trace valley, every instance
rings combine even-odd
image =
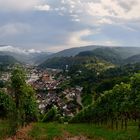
[[[76,140],[81,139],[86,140],[103,139],[108,140],[117,139],[115,140],[128,139],[137,140],[139,137],[139,97],[140,65],[139,56],[140,50],[139,48],[125,47],[106,47],[88,46],[90,47],[76,48],[62,51],[55,54],[49,54],[45,56],[40,53],[38,55],[28,54],[24,54],[24,57],[28,56],[28,62],[24,62],[21,61],[8,52],[9,56],[6,52],[0,54],[1,59],[0,82],[0,110],[1,108],[0,116],[1,124],[0,128],[1,138],[11,137],[12,135],[16,135],[17,130],[22,131],[21,126],[27,127],[31,125],[30,130],[26,131],[27,139],[46,139],[55,140],[72,139]],[[19,120],[8,116],[13,116],[13,112]],[[37,61],[32,62],[32,58]],[[75,54],[71,52],[75,50]],[[21,58],[23,57],[22,53]]]
[[[140,0],[0,0],[0,140],[140,140],[140,11]]]

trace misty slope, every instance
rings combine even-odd
[[[68,54],[69,51],[69,50],[65,50],[53,55],[50,56],[53,58],[50,58],[45,61],[40,65],[39,66],[43,68],[49,67],[52,68],[64,68],[66,64],[67,65],[72,65],[80,63],[84,60],[94,57],[95,59],[95,57],[101,60],[102,60],[113,63],[114,64],[124,64],[125,60],[126,59],[140,53],[140,48],[138,47],[108,47],[94,48],[94,50],[92,45],[92,47],[90,45],[90,49],[92,48],[92,50],[84,51],[83,51],[76,55],[76,57],[64,57],[63,55],[61,56],[60,54]],[[70,52],[69,54],[71,54],[71,51],[74,49],[70,49]],[[79,51],[82,49],[76,48]],[[53,57],[51,56],[56,56],[55,55],[59,57]],[[77,59],[78,57],[79,61],[78,63]],[[86,49],[86,47],[83,48]],[[66,52],[68,53],[63,53]],[[77,53],[76,51],[75,54]]]
[[[125,63],[139,63],[140,61],[140,54],[136,55],[130,57],[126,59],[125,58]]]
[[[28,64],[34,64],[32,65],[37,64],[39,64],[45,61],[47,56],[48,56],[48,53],[44,52],[39,52],[41,53],[31,53],[27,54],[29,53],[25,54],[27,53],[22,54],[14,53],[16,54],[12,53],[11,55],[13,56],[18,60],[23,63]]]
[[[84,56],[82,57],[89,56],[95,56],[97,57],[105,60],[115,64],[120,64],[124,63],[125,59],[128,59],[126,58],[131,57],[135,55],[140,53],[140,48],[136,47],[111,47],[113,48],[109,47],[106,47],[102,48],[98,48],[92,51],[87,51],[79,53],[78,56]]]
[[[33,49],[28,49],[28,50],[18,47],[16,47],[8,45],[0,45],[0,53],[3,54],[7,55],[12,56],[20,62],[22,63],[29,64],[38,64],[43,62],[44,60],[45,62],[46,57],[52,53],[50,53],[45,51],[41,51]]]
[[[6,55],[2,53],[0,53],[0,64],[5,65],[12,65],[18,62],[14,57],[7,55]]]
[[[140,50],[140,47],[115,47],[107,46],[103,46],[91,45],[93,46],[88,46],[82,47],[72,48],[61,51],[57,53],[55,53],[46,57],[46,60],[49,59],[56,57],[66,57],[75,56],[82,52],[86,52],[87,54],[87,50],[89,54],[90,53],[90,55],[96,56],[102,59],[104,59],[108,61],[108,60],[112,59],[111,62],[116,63],[121,63],[119,62],[123,59],[125,59],[134,55],[135,55],[139,54]],[[81,54],[79,55],[84,55],[82,54]],[[89,52],[90,50],[91,52]]]
[[[48,56],[47,58],[46,56],[46,59],[56,57],[66,57],[78,55],[81,52],[88,51],[92,51],[96,49],[97,51],[99,48],[99,51],[109,50],[117,54],[121,54],[119,55],[123,57],[121,58],[126,58],[131,56],[134,55],[138,54],[139,51],[140,53],[140,48],[138,47],[119,47],[103,46],[95,45],[91,45],[89,46],[79,47],[67,49],[64,50],[53,54]]]
[[[31,60],[32,63],[38,65],[42,63],[47,59],[45,58],[49,56],[53,53],[43,52],[42,52],[40,53],[34,54]]]
[[[120,55],[122,59],[125,59],[134,55],[136,55],[140,53],[140,47],[113,47],[112,50],[115,50],[113,51]]]
[[[121,58],[120,54],[116,53],[112,48],[100,48],[96,49],[92,51],[87,51],[79,53],[78,56],[87,57],[87,56],[92,57],[94,56],[95,58],[95,56],[101,59],[111,62],[115,64],[120,64],[122,61],[122,56]]]
[[[89,45],[91,46],[86,46],[73,48],[67,49],[64,50],[53,54],[48,56],[48,57],[45,58],[47,59],[57,57],[67,57],[74,56],[80,53],[80,52],[93,50],[97,48],[103,47],[104,46],[93,45]]]
[[[45,61],[47,56],[50,54],[46,52],[34,53],[21,53],[15,52],[5,51],[1,51],[0,54],[2,54],[14,57],[15,59],[22,63],[27,64],[39,64]]]

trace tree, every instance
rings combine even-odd
[[[22,96],[22,104],[23,110],[23,114],[22,118],[23,124],[26,123],[28,124],[29,123],[33,121],[36,121],[38,117],[38,113],[36,101],[34,94],[35,93],[33,89],[28,85],[24,85],[26,86],[22,87],[21,92],[22,94],[21,98]]]
[[[56,117],[57,111],[56,107],[52,107],[45,115],[42,121],[45,122],[47,122],[54,121]]]
[[[140,73],[136,74],[131,78],[131,83],[132,91],[130,96],[131,110],[132,118],[136,120],[137,118],[139,121],[139,130],[140,128]]]
[[[112,90],[106,91],[92,104],[89,106],[85,108],[72,119],[71,122],[93,122],[97,124],[109,124],[111,121],[111,128],[114,128],[114,124],[116,124],[116,129],[118,129],[118,122],[121,120],[126,122],[121,124],[126,126],[124,127],[127,128],[127,122],[129,111],[129,98],[131,90],[130,85],[131,84],[127,84],[121,83],[120,85],[116,85]]]
[[[0,118],[5,118],[6,117],[7,118],[13,110],[15,106],[15,105],[11,97],[2,91],[0,91]]]
[[[15,123],[15,127],[18,128],[20,126],[22,126],[32,121],[37,119],[37,107],[35,99],[35,95],[33,90],[30,86],[26,84],[26,75],[22,68],[18,67],[17,67],[13,70],[11,78],[11,85],[16,108],[14,114],[14,120],[16,117]]]

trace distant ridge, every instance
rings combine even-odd
[[[32,49],[26,50],[21,48],[15,47],[8,45],[0,45],[0,54],[3,54],[14,57],[17,60],[22,63],[29,64],[37,64],[41,63],[46,60],[46,57],[52,53],[40,51]]]
[[[126,59],[133,56],[140,54],[140,48],[138,47],[104,47],[102,48],[97,48],[91,51],[87,51],[81,52],[77,55],[80,56],[95,56],[101,59],[103,59],[112,63],[119,64],[123,64],[125,60]]]
[[[104,60],[108,62],[110,62],[114,64],[121,65],[125,63],[125,59],[126,59],[135,55],[136,55],[140,54],[140,47],[120,47],[102,46],[96,46],[92,45],[94,46],[90,46],[75,48],[67,49],[54,54],[47,57],[45,61],[38,66],[45,68],[46,67],[62,67],[62,64],[68,64],[72,62],[70,60],[76,61],[76,57],[75,56],[82,58],[85,57],[85,58],[92,57],[97,57],[99,59]],[[69,58],[72,56],[74,58]]]
[[[139,63],[140,61],[140,54],[136,55],[130,57],[125,60],[125,63],[131,63],[131,64],[135,63]]]
[[[122,53],[125,53],[125,55],[128,54],[130,54],[129,56],[133,56],[131,54],[133,53],[133,55],[134,55],[138,54],[138,50],[140,53],[140,47],[135,47],[119,46],[111,46],[95,45],[90,45],[88,46],[76,47],[63,50],[53,54],[46,57],[46,59],[57,57],[68,57],[77,55],[81,52],[88,51],[92,51],[98,48],[104,48],[108,49],[106,48],[111,48],[115,50],[117,52],[121,53],[122,56]],[[127,56],[123,56],[126,58],[127,58]],[[121,51],[118,50],[121,49]],[[132,53],[131,52],[132,50]]]
[[[63,50],[48,56],[46,59],[56,57],[67,57],[74,56],[80,53],[81,52],[86,51],[90,51],[95,49],[98,48],[104,47],[105,46],[97,45],[91,45],[87,46],[77,47],[66,49]]]
[[[78,47],[66,49],[56,53],[51,53],[53,54],[43,51],[37,51],[33,49],[29,50],[25,50],[20,48],[18,48],[11,46],[4,45],[0,45],[0,53],[5,55],[12,56],[17,60],[20,62],[27,64],[33,64],[39,65],[46,62],[46,60],[54,58],[63,57],[69,57],[79,55],[87,55],[88,52],[91,56],[92,55],[109,62],[117,64],[121,62],[123,60],[133,56],[136,55],[140,54],[140,47],[133,47],[109,46],[97,45],[93,45]],[[137,59],[138,61],[138,58]]]

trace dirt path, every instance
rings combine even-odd
[[[28,136],[28,132],[32,129],[32,124],[31,124],[26,127],[21,128],[23,129],[18,130],[15,136],[8,138],[4,139],[7,140],[31,140],[33,139]]]
[[[81,136],[76,136],[67,138],[63,139],[65,140],[90,140],[86,138],[87,137]]]
[[[62,137],[60,138],[55,138],[52,140],[90,140],[86,137],[81,135],[82,136],[73,136],[69,133],[65,131]]]
[[[55,140],[105,140],[101,138],[96,138],[90,139],[86,137],[81,135],[82,136],[75,136],[71,137],[73,136],[64,138],[54,139]]]
[[[34,124],[32,124],[28,125],[28,126],[21,129],[17,131],[16,135],[12,137],[4,139],[5,140],[33,140],[33,138],[29,137],[28,132],[32,129],[33,125]],[[65,131],[64,132],[64,133],[62,137],[56,137],[52,139],[55,140],[92,140],[82,135],[78,136],[73,136],[69,133]],[[105,140],[103,139],[93,139],[96,140]],[[43,139],[41,140],[45,140],[47,139]]]
[[[83,136],[68,136],[70,137],[66,137],[62,138],[63,137],[59,138],[55,138],[52,140],[89,140],[89,139]]]

